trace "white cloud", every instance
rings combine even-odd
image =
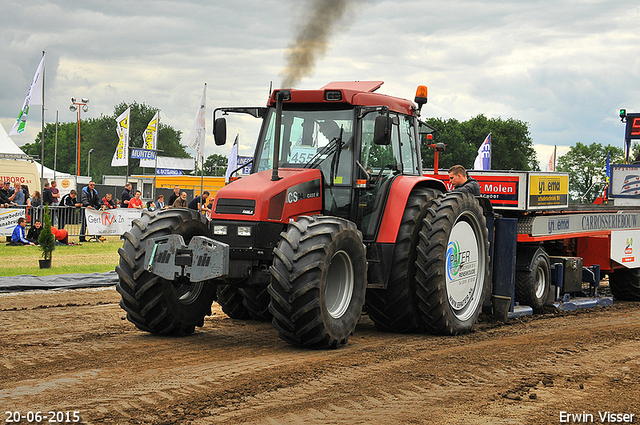
[[[466,120],[481,113],[489,117],[515,118],[529,123],[539,162],[548,160],[550,146],[566,149],[577,142],[622,145],[624,127],[617,118],[617,109],[640,110],[640,57],[637,52],[640,36],[637,30],[640,7],[634,2],[519,0],[488,2],[466,0],[357,1],[312,74],[300,82],[300,88],[317,88],[333,80],[385,80],[380,92],[412,99],[417,85],[426,83],[430,92],[429,102],[423,109],[423,115]],[[91,98],[88,118],[113,113],[113,107],[122,102],[140,101],[161,109],[162,121],[188,134],[204,82],[208,82],[208,136],[206,153],[228,154],[229,146],[215,148],[211,134],[211,113],[216,106],[262,106],[266,102],[269,83],[280,84],[285,54],[307,3],[246,0],[213,3],[142,0],[138,2],[106,1],[37,0],[25,3],[4,3],[0,11],[0,121],[7,130],[16,118],[43,49],[47,51],[46,92],[46,122],[53,122],[57,110],[61,121],[75,121],[75,114],[68,111],[70,96]],[[249,119],[229,128],[229,138],[240,132],[241,153],[247,155],[252,151],[258,121]],[[40,128],[39,113],[32,113],[25,133],[14,139],[19,144],[32,142]]]

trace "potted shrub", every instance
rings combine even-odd
[[[39,260],[40,268],[50,268],[51,266],[52,251],[55,249],[55,238],[51,230],[51,222],[49,208],[50,207],[46,206],[43,221],[43,225],[42,230],[38,238],[39,247],[42,252],[43,259]]]

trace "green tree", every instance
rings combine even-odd
[[[218,154],[211,154],[205,161],[203,165],[204,174],[208,176],[224,176],[227,168],[228,160],[225,156]]]
[[[557,165],[558,171],[569,173],[569,191],[572,202],[579,202],[592,203],[595,198],[601,193],[604,187],[606,178],[606,162],[607,154],[610,153],[610,164],[622,163],[623,159],[623,149],[609,145],[605,146],[595,142],[588,146],[577,141],[576,146],[572,146],[566,154],[558,158]]]
[[[439,168],[448,168],[453,165],[458,164],[472,170],[478,149],[488,134],[491,133],[492,155],[491,169],[496,170],[539,170],[539,167],[529,130],[529,124],[512,118],[507,119],[497,118],[488,119],[481,114],[465,122],[460,122],[455,119],[444,120],[440,118],[425,119],[425,123],[434,128],[433,139],[432,143],[443,143],[447,145],[446,152],[439,154]],[[433,168],[434,152],[423,139],[421,150],[424,168]]]
[[[82,120],[80,130],[80,174],[84,176],[87,172],[88,151],[93,149],[90,162],[90,173],[99,183],[103,175],[126,175],[126,167],[111,167],[111,161],[118,142],[115,118],[131,106],[130,125],[130,147],[142,147],[142,134],[158,109],[144,104],[134,102],[129,104],[122,103],[114,107],[114,115],[102,115],[98,118],[91,118]],[[59,123],[58,130],[57,159],[55,168],[59,171],[76,175],[77,132],[77,122]],[[190,157],[184,146],[180,144],[181,132],[161,122],[159,127],[158,146],[162,156],[185,158]],[[54,168],[55,137],[56,133],[55,124],[46,124],[45,129],[45,154],[44,165],[50,168]],[[41,151],[39,133],[34,143],[24,145],[23,149],[27,154],[40,157]],[[143,174],[143,169],[137,165],[140,161],[129,159],[129,175]]]

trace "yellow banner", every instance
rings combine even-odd
[[[557,206],[563,206],[568,205],[568,195],[569,179],[568,175],[556,175],[530,174],[529,183],[529,207]]]
[[[567,195],[568,193],[569,182],[568,175],[531,175],[530,178],[529,195]]]

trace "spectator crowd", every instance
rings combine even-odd
[[[206,191],[190,200],[187,199],[187,192],[181,191],[177,184],[166,202],[164,195],[159,195],[156,199],[144,203],[141,198],[141,190],[132,190],[132,184],[127,182],[119,200],[111,193],[107,193],[101,198],[92,180],[78,192],[73,190],[61,197],[55,181],[45,183],[42,194],[37,190],[31,195],[28,187],[17,182],[11,188],[11,182],[5,181],[0,193],[0,208],[25,207],[27,214],[31,207],[36,208],[46,205],[76,208],[84,207],[88,209],[103,210],[118,208],[130,208],[154,211],[172,208],[187,208],[199,211],[209,219],[214,198]],[[37,240],[42,224],[39,219],[35,219],[28,232],[26,230],[27,218],[19,218],[18,223],[13,231],[11,244],[20,245],[32,245],[37,244]],[[68,244],[68,234],[64,231],[65,221],[65,215],[61,214],[56,218],[59,228],[52,227],[57,240],[61,243]],[[85,242],[86,221],[82,214],[80,236],[80,242]]]

